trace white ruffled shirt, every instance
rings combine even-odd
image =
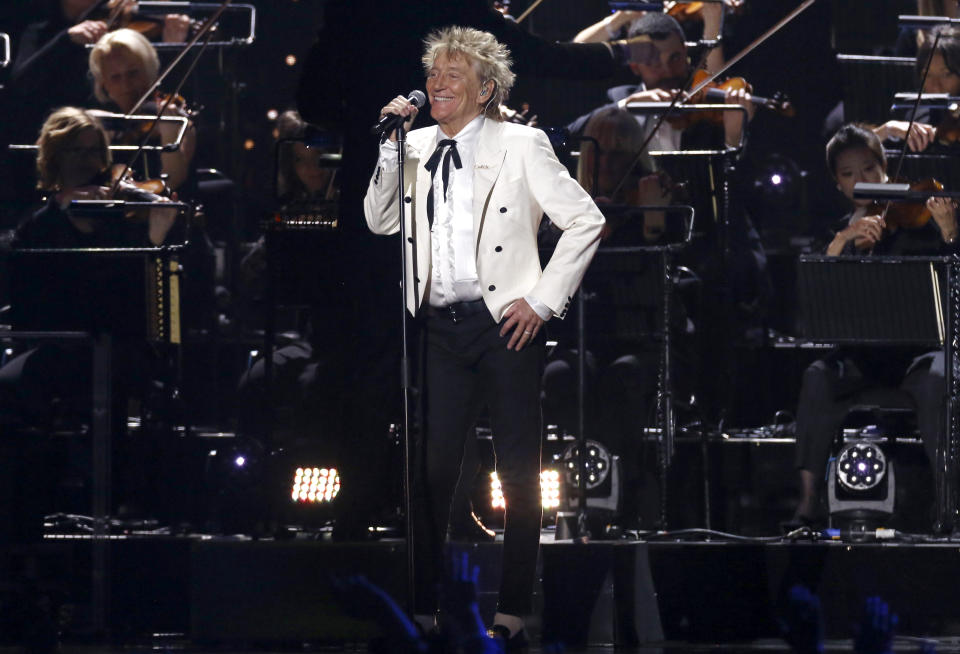
[[[479,281],[476,263],[476,245],[473,230],[473,173],[478,142],[485,118],[480,114],[453,137],[446,136],[437,125],[437,141],[453,138],[463,167],[458,170],[451,159],[446,197],[444,197],[442,177],[443,162],[442,157],[433,179],[434,221],[431,229],[432,277],[428,301],[431,306],[444,307],[454,303],[482,299],[482,291]],[[379,165],[389,171],[396,170],[396,143],[386,139],[381,147]],[[524,298],[541,319],[548,320],[552,315],[552,310],[533,296]],[[427,158],[434,153],[422,153]]]

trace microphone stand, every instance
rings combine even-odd
[[[396,121],[398,176],[398,207],[400,227],[401,274],[400,311],[401,343],[401,382],[403,409],[403,422],[402,426],[404,453],[403,474],[403,500],[405,516],[407,567],[407,611],[412,616],[415,609],[414,578],[414,556],[411,483],[412,441],[410,435],[410,363],[406,314],[406,298],[408,281],[406,277],[407,263],[407,253],[405,231],[407,227],[405,216],[404,175],[405,153],[405,132],[402,118]]]

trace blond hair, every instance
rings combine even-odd
[[[424,41],[425,50],[422,59],[424,70],[428,74],[439,54],[444,53],[448,58],[465,57],[472,65],[482,84],[490,81],[494,82],[493,93],[484,108],[484,113],[489,119],[502,120],[498,106],[505,103],[517,76],[511,71],[512,62],[509,49],[488,32],[467,27],[451,26],[431,33]]]
[[[157,78],[159,70],[159,59],[156,51],[152,44],[141,34],[131,29],[123,28],[105,34],[94,46],[89,55],[89,68],[93,77],[95,97],[103,103],[109,102],[110,98],[103,87],[102,70],[104,58],[116,52],[124,52],[132,55],[140,61],[148,84],[152,84]]]
[[[38,146],[37,163],[38,188],[44,190],[58,190],[62,185],[61,159],[64,149],[84,130],[93,130],[97,133],[101,152],[101,158],[105,169],[111,162],[108,136],[98,120],[87,111],[74,107],[62,107],[54,111],[43,124],[36,145]]]

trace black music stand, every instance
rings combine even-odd
[[[888,119],[888,108],[894,99],[896,91],[915,86],[915,57],[888,57],[838,54],[837,59],[842,71],[844,120],[848,122],[854,120],[879,124]]]
[[[956,313],[960,294],[960,261],[955,257],[888,257],[802,255],[799,260],[798,280],[799,300],[805,324],[804,335],[814,341],[844,345],[891,346],[895,345],[922,346],[943,350],[945,354],[946,410],[947,427],[942,441],[937,444],[937,461],[932,463],[938,482],[935,531],[948,532],[960,528],[957,497],[958,445],[957,405],[958,391],[954,365],[958,324]]]

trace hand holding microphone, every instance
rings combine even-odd
[[[381,109],[379,122],[371,130],[372,134],[381,135],[390,129],[390,141],[396,141],[395,129],[399,120],[403,119],[403,129],[408,132],[412,125],[420,107],[426,102],[426,95],[421,90],[413,90],[408,97],[398,96]]]

